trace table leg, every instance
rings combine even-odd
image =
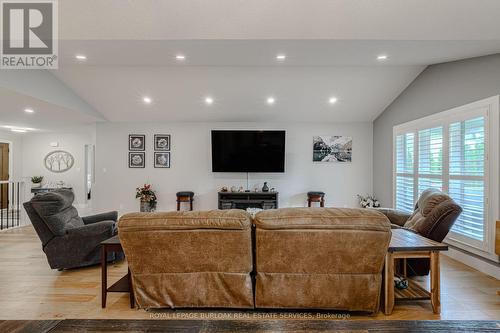
[[[129,291],[130,303],[130,307],[133,308],[135,307],[134,296],[134,294],[132,284],[132,280],[130,270],[130,268],[128,268],[128,273],[127,273],[129,285]]]
[[[431,302],[434,314],[440,314],[440,268],[439,255],[439,251],[432,251],[430,255],[430,275],[431,283],[430,281],[431,287]]]
[[[102,293],[101,297],[102,299],[102,308],[106,308],[107,285],[107,254],[106,247],[105,245],[101,245],[101,277],[102,287],[101,285]]]
[[[394,305],[394,260],[392,252],[387,252],[385,260],[384,276],[385,280],[384,287],[384,303],[385,307],[384,311],[385,315],[389,315],[392,313]]]

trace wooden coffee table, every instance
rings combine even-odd
[[[386,255],[384,273],[385,282],[384,285],[384,313],[389,316],[393,311],[395,300],[421,300],[430,299],[434,313],[440,314],[440,268],[439,257],[440,251],[444,251],[448,250],[448,246],[444,244],[433,241],[410,231],[403,229],[393,229],[391,241]],[[407,259],[410,258],[426,258],[430,259],[430,284],[431,288],[430,292],[426,290],[410,280],[408,288],[403,290],[395,290],[394,283],[394,265],[395,259]]]
[[[115,236],[100,243],[101,245],[101,262],[102,284],[102,308],[106,308],[106,300],[108,292],[130,292],[130,304],[131,308],[134,308],[134,300],[130,270],[128,270],[127,274],[120,279],[111,286],[109,288],[107,285],[107,256],[109,252],[123,252],[123,249],[121,245],[120,240],[118,236]]]

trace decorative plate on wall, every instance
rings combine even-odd
[[[49,153],[45,156],[44,160],[44,164],[47,169],[52,172],[56,173],[60,173],[65,172],[71,169],[74,164],[74,158],[69,152],[61,150],[57,150]]]

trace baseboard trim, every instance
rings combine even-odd
[[[465,251],[460,249],[453,246],[449,246],[449,250],[441,252],[445,255],[477,270],[483,273],[500,280],[500,264],[482,257]]]

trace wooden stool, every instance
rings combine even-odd
[[[320,203],[320,207],[324,207],[324,197],[325,193],[320,191],[312,191],[307,193],[308,201],[308,207],[311,207],[311,203],[314,202],[318,202]]]
[[[180,206],[181,202],[189,202],[190,206],[190,211],[194,210],[193,209],[194,193],[195,192],[187,191],[176,192],[177,200],[177,211],[180,211]]]

